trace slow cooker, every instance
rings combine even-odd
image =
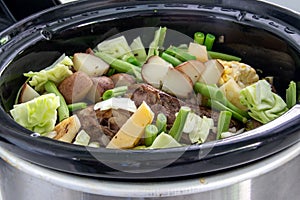
[[[38,137],[30,131],[22,127],[12,120],[8,112],[11,108],[18,89],[25,81],[22,74],[31,70],[40,70],[50,65],[63,53],[70,55],[76,52],[82,51],[115,34],[140,27],[154,27],[165,26],[173,30],[189,35],[199,30],[225,36],[226,40],[215,47],[218,51],[237,55],[264,75],[270,75],[274,77],[274,84],[279,94],[283,96],[290,80],[299,81],[300,55],[300,33],[299,14],[274,5],[259,1],[234,0],[218,1],[193,0],[181,1],[105,1],[101,2],[90,0],[75,2],[57,6],[32,15],[1,32],[0,63],[1,69],[0,82],[1,100],[0,121],[1,125],[0,132],[1,146],[4,152],[8,151],[20,159],[37,166],[54,172],[91,179],[114,181],[160,181],[171,180],[175,181],[202,176],[208,176],[238,169],[274,156],[283,151],[299,144],[300,136],[300,108],[298,104],[282,116],[260,127],[242,134],[225,139],[201,144],[169,149],[141,150],[115,150],[103,148],[88,148],[56,141],[42,137]]]

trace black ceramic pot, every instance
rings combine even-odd
[[[52,63],[63,53],[69,55],[95,45],[106,38],[116,33],[139,27],[155,27],[164,26],[188,35],[200,30],[218,35],[224,35],[226,39],[224,43],[217,43],[214,48],[219,51],[241,56],[244,62],[254,67],[264,76],[269,75],[274,76],[275,86],[280,95],[284,97],[286,88],[291,80],[300,81],[300,14],[258,1],[237,0],[195,1],[163,1],[98,1],[90,0],[76,2],[55,7],[31,16],[15,24],[1,33],[0,38],[4,41],[0,49],[0,65],[1,69],[0,80],[1,107],[0,112],[0,132],[1,144],[24,159],[51,169],[85,176],[125,180],[134,180],[176,178],[209,173],[216,173],[253,162],[272,155],[300,141],[300,108],[298,104],[283,116],[261,127],[240,135],[226,139],[202,144],[170,149],[144,150],[115,150],[103,148],[88,148],[60,142],[42,137],[34,137],[31,132],[17,124],[8,113],[12,106],[18,89],[25,80],[21,74],[31,70],[36,71],[46,67]]]

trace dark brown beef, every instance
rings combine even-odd
[[[89,134],[91,138],[91,142],[96,141],[100,143],[100,145],[106,146],[112,137],[118,132],[120,128],[127,120],[131,115],[132,113],[128,111],[120,109],[111,109],[102,111],[98,110],[94,111],[93,106],[90,106],[76,113],[81,123],[82,129],[83,129]]]
[[[144,101],[147,103],[155,114],[156,115],[161,112],[165,114],[167,118],[168,128],[174,123],[175,119],[175,113],[177,113],[182,106],[188,106],[196,113],[201,117],[205,116],[213,119],[215,123],[217,123],[219,115],[218,111],[211,110],[211,109],[200,105],[196,103],[190,103],[193,102],[198,102],[196,101],[187,101],[181,100],[168,94],[157,89],[147,84],[137,84],[139,85],[134,85],[129,89],[130,97],[135,103],[137,107]],[[231,122],[230,127],[235,127],[239,128],[242,126],[240,122],[232,118]]]

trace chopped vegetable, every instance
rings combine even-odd
[[[85,146],[88,146],[90,140],[90,136],[83,130],[81,130],[77,135],[74,142],[73,143],[73,144]]]
[[[131,112],[135,112],[137,109],[135,104],[131,99],[127,98],[116,98],[114,97],[107,100],[99,102],[98,103],[94,105],[94,110],[98,110],[98,109],[102,110],[115,109],[120,109],[127,110]]]
[[[147,54],[143,44],[140,37],[138,37],[134,39],[130,46],[130,47],[132,51],[132,52],[136,58],[140,63],[144,63],[145,62],[147,58]]]
[[[173,65],[171,66],[175,66],[174,67],[179,65],[183,62],[181,61],[175,57],[164,52],[161,54],[161,58],[163,58],[163,59],[171,64]]]
[[[67,105],[67,106],[69,110],[69,112],[72,112],[83,109],[87,107],[87,103],[83,102],[78,102],[76,103],[75,103]]]
[[[221,85],[228,81],[230,80],[228,79],[234,79],[241,88],[245,88],[245,87],[257,82],[259,80],[259,76],[257,74],[255,69],[248,65],[244,63],[241,63],[236,61],[232,61],[228,62],[229,61],[218,60],[222,65],[224,67],[224,71],[220,80],[219,83]]]
[[[216,138],[217,140],[221,139],[221,133],[226,132],[229,130],[230,121],[231,119],[232,113],[228,111],[221,111],[218,119],[217,132],[217,138]]]
[[[22,126],[34,132],[42,134],[53,131],[57,118],[57,113],[56,109],[58,108],[60,104],[59,97],[54,94],[46,94],[33,99],[25,103],[18,104],[14,105],[13,109],[10,112],[15,121]]]
[[[158,133],[165,132],[166,132],[167,128],[166,130],[167,122],[167,118],[165,114],[161,113],[160,112],[157,116],[156,121],[156,126],[158,130]]]
[[[70,117],[65,119],[55,126],[54,131],[56,131],[57,132],[57,136],[54,138],[60,141],[71,143],[76,136],[79,130],[80,130],[81,124],[77,115],[73,115]]]
[[[30,85],[34,87],[35,90],[39,92],[43,92],[44,90],[44,85],[48,80],[53,82],[56,84],[58,84],[67,77],[71,75],[72,73],[73,72],[69,69],[69,65],[67,65],[62,62],[60,63],[59,63],[55,66],[54,67],[47,70],[45,69],[38,72],[33,72],[31,71],[27,73],[24,73],[25,78],[26,77],[30,77],[31,79],[29,82]],[[72,63],[67,63],[70,64]]]
[[[178,140],[176,140],[170,135],[163,132],[162,133],[158,135],[150,147],[147,148],[152,149],[169,148],[178,147],[182,146],[181,144],[176,141]]]
[[[190,54],[184,50],[178,48],[174,46],[170,46],[169,48],[165,50],[165,53],[169,54],[177,58],[183,62],[190,60],[196,60],[196,57]]]
[[[131,49],[129,46],[125,37],[123,36],[119,36],[119,37],[107,40],[104,41],[98,44],[96,48],[96,51],[105,53],[114,58],[120,58],[125,55],[132,56],[133,56],[133,52],[132,54]]]
[[[115,136],[114,136],[106,147],[109,148],[115,148],[126,149],[135,147],[136,145],[140,140],[144,133],[145,127],[149,124],[151,124],[154,117],[154,114],[148,105],[144,102],[143,102],[133,114],[120,129]]]
[[[284,113],[288,110],[286,103],[284,102],[280,96],[272,92],[270,84],[265,80],[259,80],[258,82],[246,87],[246,88],[242,89],[240,93],[241,94],[240,99],[241,103],[246,106],[247,106],[250,111],[249,110],[249,115],[256,120],[264,124],[269,122],[275,119]]]
[[[169,136],[170,135],[177,141],[179,141],[181,138],[184,126],[188,115],[191,110],[189,107],[183,106],[182,106],[179,111],[174,122],[172,127],[171,128],[169,132]]]
[[[239,57],[223,53],[212,51],[208,51],[208,55],[209,55],[211,59],[220,59],[226,61],[239,61],[243,60]]]
[[[208,60],[208,61],[203,64],[205,64],[205,68],[204,72],[201,73],[201,77],[197,80],[200,82],[202,82],[208,84],[217,84],[219,81],[224,71],[224,67],[220,64],[219,60]]]
[[[200,116],[196,115],[195,120],[196,118],[196,124],[195,122],[193,130],[189,133],[189,138],[192,144],[193,143],[204,143],[207,139],[211,129],[215,126],[214,125],[213,119],[209,118],[205,116],[204,115],[202,119]]]
[[[117,59],[111,56],[110,55],[103,52],[95,52],[95,55],[99,57],[105,61],[106,63],[111,64],[109,65],[117,71],[120,72],[128,73],[134,75],[138,80],[142,80],[140,72],[141,72],[141,69],[138,67],[132,64],[119,59]]]
[[[128,86],[118,86],[120,87],[116,87],[112,89],[107,90],[103,93],[102,98],[104,100],[110,99],[110,98],[114,97],[118,97],[124,95],[128,90]]]
[[[24,103],[33,99],[41,95],[33,89],[30,85],[25,82],[21,87],[17,95],[17,97],[15,102],[16,104],[19,103]]]
[[[210,51],[212,48],[215,40],[215,36],[209,33],[207,35],[206,33],[204,44],[206,46],[208,51]]]
[[[195,32],[194,35],[194,42],[199,44],[202,45],[204,43],[205,37],[204,33],[200,32]]]
[[[196,60],[203,62],[203,63],[208,61],[209,59],[208,60],[208,55],[207,51],[206,46],[195,43],[193,43],[191,42],[188,47],[188,53],[196,57]]]
[[[159,55],[159,49],[162,49],[164,41],[166,34],[167,28],[165,27],[160,27],[159,29],[155,31],[155,33],[154,38],[149,47],[147,58],[147,59],[154,55]]]
[[[60,122],[69,117],[69,110],[65,100],[61,93],[58,90],[55,84],[51,81],[47,81],[44,86],[46,91],[49,93],[53,93],[57,96],[59,97],[60,104],[58,108],[58,112],[59,120]]]
[[[158,129],[155,125],[151,124],[150,124],[146,126],[145,131],[145,136],[144,140],[145,146],[151,146],[155,139],[158,133]]]
[[[297,99],[297,95],[296,84],[294,81],[291,81],[287,90],[286,91],[286,100],[287,106],[289,109],[293,107],[296,103]]]

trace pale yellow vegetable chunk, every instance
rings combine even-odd
[[[71,143],[77,134],[81,126],[81,124],[77,115],[74,115],[70,117],[65,119],[55,126],[54,131],[58,132],[57,133],[56,137],[53,139],[56,139],[60,141]]]
[[[154,114],[148,105],[144,102],[143,102],[133,114],[120,129],[115,136],[114,136],[106,147],[109,148],[122,149],[126,149],[135,147],[142,137],[143,137],[145,128],[147,125],[152,123],[154,116]]]

